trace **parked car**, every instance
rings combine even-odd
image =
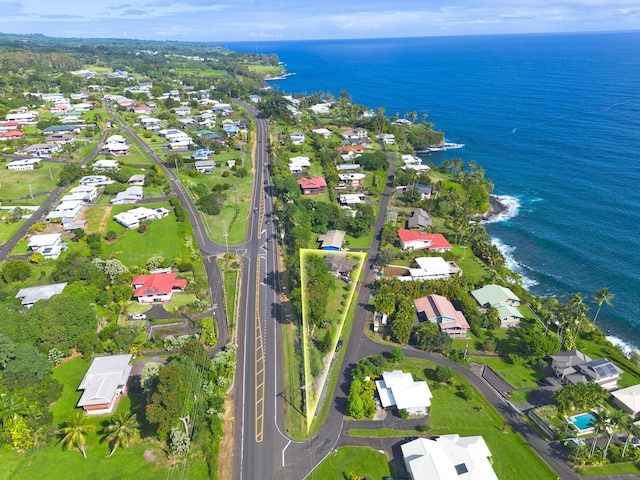
[[[338,340],[336,348],[336,350],[340,350],[343,346],[344,343],[343,340]]]
[[[581,446],[585,445],[585,441],[583,439],[579,438],[568,438],[564,440],[564,445],[567,446],[568,446],[573,443],[574,444],[580,446]]]
[[[145,320],[146,318],[146,314],[142,313],[138,314],[131,315],[131,319],[136,320]]]

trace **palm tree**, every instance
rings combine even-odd
[[[602,306],[605,302],[608,306],[612,306],[612,300],[616,294],[609,292],[608,288],[601,288],[595,292],[593,297],[597,304],[598,304],[598,308],[595,314],[592,323],[594,326]]]
[[[608,438],[607,443],[603,452],[602,459],[606,458],[606,455],[613,436],[616,431],[623,425],[628,415],[624,412],[620,410],[614,410],[611,415],[609,419],[608,425],[606,429],[608,434],[609,434]]]
[[[640,426],[635,424],[633,417],[627,415],[623,422],[621,426],[626,433],[626,437],[623,449],[622,455],[623,459],[626,455],[627,448],[630,441],[635,437],[640,437]]]
[[[111,419],[111,423],[105,428],[106,434],[105,439],[113,448],[107,457],[111,457],[118,447],[127,447],[133,439],[139,435],[139,425],[134,414],[129,414],[122,412]]]
[[[594,414],[594,419],[591,421],[589,426],[594,429],[593,443],[591,448],[590,455],[594,454],[598,438],[601,432],[605,430],[609,424],[609,414],[608,410],[602,410]]]
[[[0,394],[0,422],[5,423],[10,420],[16,420],[20,416],[27,416],[29,413],[29,408],[22,399],[18,399],[14,396],[7,394]]]
[[[95,426],[86,424],[88,417],[83,411],[73,411],[67,418],[63,426],[59,429],[59,433],[63,436],[61,442],[69,448],[76,445],[86,459],[85,442],[85,435],[95,430]]]

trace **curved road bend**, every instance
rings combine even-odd
[[[10,239],[4,244],[0,246],[0,262],[5,261],[10,253],[18,242],[26,235],[28,231],[34,224],[38,222],[57,200],[67,187],[58,187],[50,193],[49,198],[36,210]],[[106,129],[103,133],[95,148],[78,164],[82,166],[94,158],[100,151],[108,134],[110,133],[110,129]],[[65,163],[73,163],[71,162],[62,162]]]
[[[111,105],[107,104],[107,111],[119,126],[130,135],[133,140],[153,159],[167,177],[173,190],[187,214],[191,223],[197,243],[202,255],[208,281],[209,295],[212,307],[212,314],[216,320],[218,331],[218,342],[213,351],[218,352],[229,340],[228,325],[224,308],[224,296],[221,275],[216,262],[216,256],[225,251],[225,247],[212,242],[208,237],[201,218],[184,187],[173,171],[166,167],[160,157],[123,121],[112,110]],[[221,308],[216,308],[217,304]]]

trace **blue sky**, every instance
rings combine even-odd
[[[131,38],[157,40],[222,41],[240,41],[400,37],[480,34],[630,30],[640,29],[640,1],[632,0],[561,0],[554,2],[544,0],[455,0],[451,2],[410,0],[177,0],[97,0],[91,1],[67,0],[18,0],[12,1],[0,0],[0,33],[42,33],[49,36]]]

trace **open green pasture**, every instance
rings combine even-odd
[[[126,229],[112,219],[115,214],[138,207],[131,205],[109,207],[93,207],[88,210],[87,215],[88,220],[87,229],[89,233],[97,232],[102,223],[108,208],[111,209],[102,235],[111,230],[118,234],[116,241],[105,243],[103,250],[103,258],[116,258],[120,260],[126,265],[130,266],[137,265],[144,265],[150,257],[158,255],[171,260],[182,256],[181,246],[184,241],[180,233],[181,224],[177,223],[172,210],[167,217],[147,222],[147,230],[143,235],[135,229]],[[144,205],[148,208],[169,207],[166,203]]]
[[[56,438],[47,446],[24,453],[13,451],[0,451],[0,480],[42,478],[53,480],[82,480],[88,478],[110,479],[133,478],[141,480],[152,480],[165,477],[169,474],[167,467],[166,456],[160,443],[144,434],[150,429],[143,426],[143,438],[134,442],[129,448],[119,448],[111,458],[105,458],[110,450],[108,444],[102,441],[102,431],[108,423],[110,416],[97,416],[89,419],[88,424],[96,426],[96,432],[86,435],[86,443],[87,458],[83,459],[82,455],[77,448],[66,450]],[[90,365],[81,358],[77,357],[55,368],[53,376],[64,386],[62,398],[51,407],[55,424],[59,426],[74,409],[82,393],[76,389]],[[138,420],[143,425],[144,419],[140,399],[133,396],[126,396],[120,401],[117,412],[130,411],[137,414]],[[192,475],[191,478],[205,478],[202,474],[197,477]],[[194,468],[191,473],[196,473]]]
[[[343,447],[338,449],[335,453],[330,455],[313,470],[307,478],[310,480],[327,480],[344,479],[348,478],[349,473],[354,472],[358,475],[360,479],[373,480],[378,480],[387,476],[394,476],[395,472],[386,455],[370,448],[366,447]]]
[[[2,166],[0,177],[0,201],[11,200],[15,200],[23,197],[27,197],[31,194],[49,193],[55,189],[59,174],[64,164],[56,163],[43,162],[42,167],[34,170],[19,171],[9,170]],[[43,196],[35,196],[33,201],[37,204],[41,204],[48,198],[48,194]]]

